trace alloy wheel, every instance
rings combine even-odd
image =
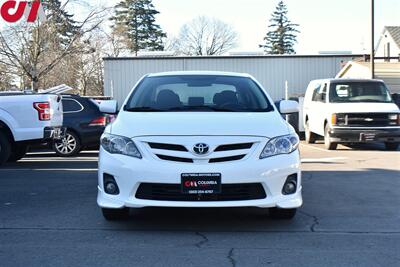
[[[77,141],[74,136],[68,133],[67,133],[65,137],[59,141],[55,143],[55,147],[59,153],[66,155],[71,154],[76,150],[77,146]]]

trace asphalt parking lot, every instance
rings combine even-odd
[[[302,143],[304,204],[295,219],[291,222],[270,220],[264,210],[251,208],[231,209],[167,209],[151,208],[132,211],[130,220],[123,222],[106,222],[96,204],[96,181],[97,154],[93,152],[83,153],[79,158],[63,159],[57,158],[52,154],[31,154],[19,163],[6,165],[0,171],[0,266],[400,266],[400,153],[383,151],[379,146],[359,146],[351,148],[340,146],[338,151],[325,151],[322,144],[310,146]]]

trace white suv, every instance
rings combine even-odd
[[[387,88],[383,81],[377,80],[357,79],[330,79],[326,80],[316,80],[311,82],[307,89],[304,104],[303,116],[306,134],[306,141],[313,144],[319,136],[323,136],[326,148],[330,150],[336,149],[339,143],[352,143],[383,142],[388,150],[397,150],[400,142],[400,111],[397,105],[393,101]]]
[[[115,121],[107,127],[101,139],[98,179],[98,204],[102,209],[104,217],[109,220],[118,219],[128,216],[129,208],[155,207],[251,207],[270,208],[269,214],[273,217],[287,219],[293,218],[297,208],[302,205],[300,159],[298,148],[299,139],[294,130],[282,117],[270,98],[258,83],[251,76],[244,74],[209,72],[175,72],[148,75],[141,79],[129,95]],[[284,101],[280,103],[280,112],[285,114],[299,111],[297,103],[292,101]],[[101,111],[111,113],[114,108],[103,105]]]

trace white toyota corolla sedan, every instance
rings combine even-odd
[[[282,114],[298,112],[297,102],[283,100],[277,108],[259,83],[249,75],[245,74],[212,72],[171,72],[147,75],[139,81],[123,104],[116,120],[107,127],[101,139],[99,162],[97,203],[102,209],[104,217],[109,220],[121,219],[128,216],[130,208],[155,207],[189,207],[193,208],[210,207],[216,208],[231,207],[256,207],[269,209],[269,215],[274,218],[291,219],[295,216],[297,208],[302,205],[300,159],[298,148],[300,140],[292,127],[283,119]],[[103,112],[112,112],[117,109],[106,104],[101,107]]]

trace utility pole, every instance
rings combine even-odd
[[[375,31],[374,33],[375,27],[375,7],[374,0],[371,0],[371,51],[370,58],[371,78],[374,79],[375,77]]]

